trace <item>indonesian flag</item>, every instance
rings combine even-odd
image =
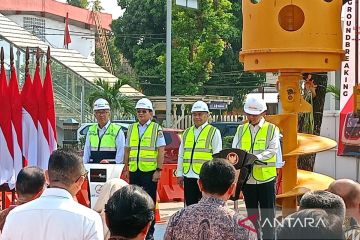
[[[19,172],[23,166],[22,147],[22,110],[21,97],[19,92],[18,83],[16,72],[14,65],[11,65],[11,74],[9,86],[10,92],[11,114],[12,130],[13,144],[14,152],[13,157],[14,155],[14,168],[16,176]]]
[[[54,102],[53,87],[52,80],[50,63],[48,63],[46,69],[46,73],[44,81],[44,91],[46,100],[47,110],[47,114],[48,134],[48,140],[50,151],[50,153],[57,149],[57,141],[56,122],[55,113]]]
[[[43,169],[48,169],[48,163],[50,155],[50,150],[48,142],[49,135],[48,131],[47,114],[47,105],[43,87],[41,82],[39,66],[36,66],[34,77],[34,88],[37,100],[38,106],[38,132],[37,130],[38,143],[37,150],[38,148],[37,156],[38,160],[37,162],[37,166]]]
[[[2,108],[1,110],[2,112],[0,115],[0,185],[4,183],[8,183],[11,188],[13,187],[15,182],[14,173],[13,150],[12,128],[11,119],[11,107],[9,97],[9,89],[7,83],[5,69],[4,64],[1,65],[0,82],[0,100]]]
[[[22,105],[22,143],[23,154],[25,158],[26,165],[33,166],[37,166],[37,152],[38,146],[37,148],[38,142],[37,132],[38,118],[38,105],[34,87],[31,78],[27,72],[24,85],[22,89],[21,95]]]
[[[64,47],[68,48],[69,43],[71,43],[71,40],[69,28],[68,17],[68,12],[66,15],[65,23],[64,38]]]

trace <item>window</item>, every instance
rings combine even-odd
[[[23,20],[23,25],[24,29],[28,31],[39,38],[40,40],[45,41],[45,19],[33,17],[24,17]]]

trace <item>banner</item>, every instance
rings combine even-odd
[[[354,107],[353,90],[355,83],[355,1],[350,1],[343,5],[342,13],[343,25],[343,48],[345,51],[345,59],[342,64],[341,74],[340,95],[340,111],[339,134],[338,155],[351,156],[360,156],[360,126],[359,117],[353,115],[353,111]]]

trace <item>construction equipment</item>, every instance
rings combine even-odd
[[[341,16],[342,0],[325,1],[321,0],[306,1],[278,0],[276,1],[243,1],[243,48],[240,54],[240,59],[244,64],[245,71],[266,72],[280,72],[279,81],[279,92],[282,109],[282,115],[270,116],[266,120],[278,125],[283,134],[283,150],[285,162],[282,185],[283,194],[278,197],[281,198],[283,217],[296,210],[296,196],[300,195],[307,191],[324,188],[332,179],[315,175],[316,185],[309,185],[309,181],[298,181],[297,159],[299,155],[314,153],[336,147],[336,142],[330,139],[306,134],[298,135],[297,130],[299,112],[312,112],[312,106],[301,97],[300,82],[303,72],[316,72],[333,71],[339,69],[344,53],[342,49]],[[319,8],[323,12],[322,17],[319,18]],[[301,176],[309,176],[307,173]]]
[[[105,30],[102,27],[100,13],[97,8],[95,4],[94,5],[92,11],[97,31],[97,39],[96,44],[101,50],[105,65],[104,68],[112,74],[114,74],[114,70],[113,70],[111,58],[109,52],[106,34]]]

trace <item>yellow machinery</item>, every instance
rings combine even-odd
[[[339,69],[344,53],[342,49],[341,14],[342,0],[242,0],[243,16],[243,49],[240,55],[240,59],[244,64],[245,71],[264,72],[280,72],[279,83],[279,92],[282,109],[282,114],[267,117],[268,121],[272,122],[278,126],[283,134],[283,151],[285,163],[283,170],[283,194],[277,196],[277,200],[282,204],[283,217],[296,210],[296,197],[310,190],[325,189],[333,179],[319,174],[303,171],[297,169],[297,159],[299,155],[314,153],[330,149],[336,146],[336,142],[327,138],[306,134],[297,134],[298,112],[312,112],[312,106],[301,97],[300,81],[302,72],[320,72],[331,71]]]

